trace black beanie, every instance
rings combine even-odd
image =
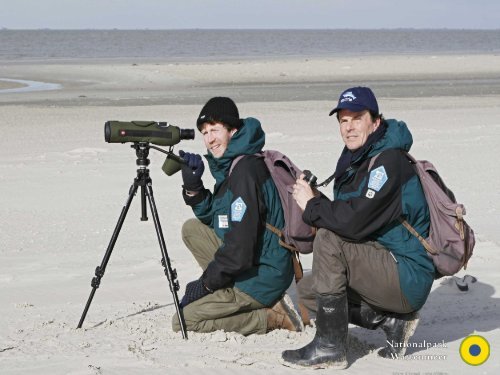
[[[238,129],[242,126],[243,122],[239,117],[239,112],[237,107],[233,100],[227,97],[213,97],[205,104],[200,113],[197,120],[197,127],[201,132],[201,126],[203,123],[215,121],[216,122],[220,122],[229,126],[232,128]]]

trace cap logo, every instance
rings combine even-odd
[[[342,95],[343,97],[340,101],[340,103],[349,102],[355,101],[356,97],[350,90],[349,92],[347,92]]]

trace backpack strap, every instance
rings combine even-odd
[[[369,171],[371,170],[375,162],[380,155],[380,154],[381,153],[377,154],[373,157],[371,158],[369,163],[368,170]]]
[[[428,252],[433,255],[437,255],[438,251],[435,250],[408,222],[408,221],[400,217],[399,219],[403,226],[413,235],[419,240],[427,252]]]
[[[266,228],[276,235],[278,236],[278,241],[280,246],[286,249],[291,252],[292,256],[292,261],[295,275],[295,279],[296,283],[302,279],[303,275],[303,268],[300,259],[299,251],[293,246],[284,242],[283,237],[282,231],[270,224],[266,222]]]
[[[299,256],[299,252],[297,251],[293,251],[292,254],[292,260],[294,271],[296,284],[297,283],[303,278],[303,269]]]
[[[231,174],[233,170],[236,166],[239,161],[246,156],[248,156],[245,154],[244,154],[237,156],[232,162],[229,171],[229,175]],[[257,155],[259,154],[254,154]]]

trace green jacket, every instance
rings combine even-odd
[[[233,285],[266,306],[270,306],[278,300],[289,286],[294,276],[290,252],[279,245],[277,236],[266,229],[266,222],[281,229],[284,225],[283,212],[278,192],[263,160],[252,155],[261,151],[265,143],[265,134],[259,121],[253,118],[246,118],[241,128],[233,135],[223,156],[215,159],[211,154],[205,155],[211,172],[216,181],[213,193],[206,189],[194,197],[184,196],[187,204],[191,206],[197,218],[212,228],[223,243],[216,253],[213,261],[209,264],[202,277],[204,283],[208,288],[215,290]],[[229,170],[233,160],[240,155],[249,155],[239,161],[229,176]]]
[[[411,134],[404,122],[393,120],[386,120],[387,127],[384,136],[370,147],[352,163],[345,173],[334,181],[334,201],[329,201],[326,197],[314,198],[307,205],[303,218],[309,224],[330,230],[348,239],[355,241],[377,241],[393,253],[397,262],[401,289],[409,304],[416,310],[420,309],[425,302],[430,291],[435,275],[435,270],[432,260],[417,238],[412,235],[400,222],[399,218],[404,217],[424,238],[428,236],[430,221],[428,206],[418,176],[401,151],[409,151],[413,141]],[[371,157],[380,154],[370,170],[368,170]]]

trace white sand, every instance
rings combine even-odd
[[[381,92],[379,103],[386,117],[406,120],[414,136],[413,155],[419,158],[432,160],[457,196],[467,207],[467,220],[476,231],[478,243],[468,269],[457,276],[474,275],[479,280],[466,292],[459,291],[449,277],[437,281],[421,315],[421,322],[411,343],[446,343],[444,348],[411,348],[408,355],[447,356],[441,360],[411,359],[400,361],[378,359],[375,351],[384,344],[384,334],[353,327],[349,330],[349,374],[443,373],[450,374],[499,374],[500,335],[500,288],[499,173],[497,141],[500,135],[500,93],[492,83],[500,73],[500,56],[396,56],[359,58],[181,64],[134,62],[0,64],[0,77],[63,84],[63,90],[26,93],[0,93],[0,190],[0,315],[0,374],[137,374],[261,373],[286,374],[296,371],[283,366],[279,360],[281,351],[305,345],[314,335],[314,328],[298,334],[278,330],[267,335],[244,337],[235,333],[190,334],[188,342],[170,330],[170,319],[175,310],[160,260],[161,255],[152,220],[140,222],[140,199],[134,200],[82,330],[76,327],[91,289],[90,282],[96,266],[100,264],[136,173],[135,152],[127,145],[104,143],[103,128],[105,120],[165,120],[184,128],[191,128],[203,103],[212,95],[231,95],[239,99],[240,114],[260,118],[267,133],[267,148],[283,150],[301,167],[311,169],[321,179],[330,175],[342,147],[335,122],[327,116],[342,89],[362,82]],[[181,281],[181,297],[186,283],[201,273],[180,239],[181,224],[193,215],[180,196],[181,175],[167,176],[161,171],[164,155],[151,150],[151,178],[168,252]],[[463,338],[475,332],[490,341],[492,355],[484,365],[473,368],[462,361],[457,350]],[[203,153],[200,136],[193,141],[184,141],[175,148]],[[423,82],[450,93],[429,95]],[[0,89],[16,87],[0,81]],[[304,258],[304,265],[310,268],[311,256]],[[330,82],[333,89],[323,87],[321,82]],[[205,185],[213,183],[207,175]]]

